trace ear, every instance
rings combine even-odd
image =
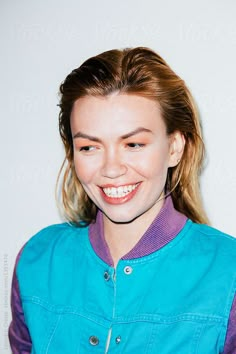
[[[173,167],[177,165],[178,165],[179,161],[180,161],[184,151],[185,143],[185,139],[183,135],[180,131],[175,131],[174,133],[170,135],[169,157],[169,167]]]

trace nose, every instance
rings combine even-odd
[[[114,179],[123,175],[127,172],[127,167],[120,153],[116,151],[110,151],[105,154],[102,169],[102,175],[105,177],[109,178]]]

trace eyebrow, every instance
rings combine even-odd
[[[121,140],[123,140],[133,136],[142,132],[145,132],[153,134],[153,132],[149,129],[142,127],[138,127],[138,128],[128,133],[121,136]],[[97,137],[86,134],[82,132],[77,132],[74,136],[73,134],[73,139],[80,138],[86,139],[97,142],[102,142],[100,141],[102,140]]]

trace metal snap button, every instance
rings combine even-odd
[[[130,266],[126,266],[124,269],[124,273],[127,275],[131,274],[133,270],[134,269]]]
[[[106,272],[105,270],[104,274],[104,278],[107,282],[110,278],[110,275],[107,270]]]
[[[117,345],[118,344],[121,342],[121,336],[117,336],[115,340]]]
[[[90,336],[89,341],[91,345],[95,346],[99,344],[99,339],[95,336]]]

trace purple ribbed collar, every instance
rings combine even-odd
[[[151,254],[164,246],[174,238],[181,230],[184,226],[188,218],[174,209],[173,203],[170,196],[166,198],[166,199],[162,209],[139,241],[132,250],[127,253],[122,259],[130,259],[139,258]],[[104,236],[102,212],[99,211],[97,215],[96,222],[89,226],[89,236],[90,242],[95,252],[103,261],[111,266],[113,265],[113,261],[111,257],[109,249]]]

